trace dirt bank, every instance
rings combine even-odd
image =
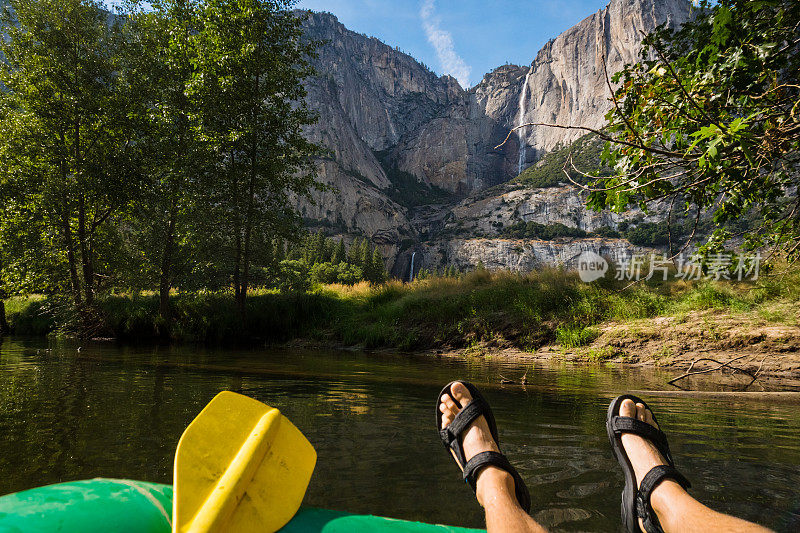
[[[776,323],[751,314],[730,314],[708,310],[701,312],[693,312],[680,317],[661,317],[623,322],[610,322],[595,326],[596,338],[589,344],[576,348],[565,348],[556,344],[544,346],[534,352],[526,352],[510,346],[485,344],[465,350],[435,350],[430,353],[442,356],[497,356],[523,361],[538,361],[607,364],[636,367],[657,367],[674,369],[674,378],[684,374],[694,362],[693,371],[708,371],[702,376],[744,388],[754,377],[758,378],[749,390],[757,390],[759,383],[768,382],[772,388],[800,389],[800,327],[791,323]],[[692,388],[692,376],[675,382],[681,387]],[[726,363],[749,374],[719,367],[721,363]]]

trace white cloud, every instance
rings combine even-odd
[[[471,69],[456,52],[451,32],[441,29],[439,17],[435,13],[435,0],[423,0],[420,10],[420,15],[428,41],[434,46],[441,66],[445,74],[449,74],[456,78],[461,86],[466,89],[470,87],[469,78]]]

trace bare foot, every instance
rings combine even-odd
[[[652,442],[637,435],[624,432],[621,436],[622,443],[634,470],[638,488],[644,476],[654,467],[669,464]],[[619,416],[634,418],[658,428],[653,418],[652,412],[641,403],[635,404],[631,399],[626,399],[620,404]],[[651,497],[651,503],[658,514],[660,495],[666,491],[677,489],[683,491],[679,484],[667,478],[655,488]],[[639,519],[640,529],[644,530],[641,519]]]
[[[476,493],[479,503],[485,507],[489,499],[499,491],[505,491],[513,497],[515,489],[513,477],[506,471],[493,466],[487,466],[479,472],[476,485]],[[479,416],[463,434],[463,449],[467,461],[479,453],[487,451],[500,452],[498,447],[492,436],[486,420],[484,416]],[[439,410],[443,413],[442,420],[442,428],[447,427],[454,419],[457,414],[473,400],[467,388],[461,382],[454,382],[451,387],[452,396],[463,406],[459,408],[449,395],[445,394],[440,398]]]

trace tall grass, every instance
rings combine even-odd
[[[240,316],[230,292],[178,293],[171,298],[172,319],[164,322],[159,316],[157,295],[107,296],[98,303],[105,334],[127,340],[169,339],[208,342],[282,342],[298,337],[369,348],[388,347],[406,350],[444,346],[464,347],[481,342],[511,344],[528,350],[553,341],[570,348],[590,343],[596,332],[590,327],[608,320],[622,321],[711,309],[734,313],[757,311],[759,316],[796,321],[789,310],[797,307],[786,303],[800,301],[800,273],[794,271],[781,277],[773,276],[754,282],[673,281],[649,285],[642,283],[626,288],[611,279],[585,285],[572,273],[553,268],[524,274],[478,270],[456,278],[429,278],[406,284],[395,280],[375,287],[366,283],[351,286],[326,284],[306,293],[284,293],[268,290],[255,291],[248,299],[246,316]],[[17,333],[38,334],[56,331],[62,318],[52,300],[39,297],[6,302],[10,320]]]

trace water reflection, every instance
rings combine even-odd
[[[49,344],[41,340],[5,340],[0,347],[0,494],[69,479],[108,476],[170,482],[174,447],[185,426],[219,390],[228,389],[253,396],[281,409],[308,437],[318,450],[318,465],[306,499],[307,505],[431,522],[481,526],[481,512],[437,438],[433,422],[435,399],[442,383],[462,377],[481,385],[497,416],[503,448],[531,487],[534,516],[556,531],[612,531],[618,528],[622,478],[608,446],[603,423],[608,400],[623,390],[657,388],[665,383],[666,373],[656,371],[540,366],[529,369],[527,387],[498,386],[498,375],[523,375],[524,366],[490,359],[440,359],[347,352],[228,350],[100,345]],[[668,429],[679,465],[694,483],[694,494],[711,506],[788,532],[800,517],[796,487],[800,479],[800,412],[795,404],[709,398],[700,401],[677,397],[652,398],[660,420]]]

